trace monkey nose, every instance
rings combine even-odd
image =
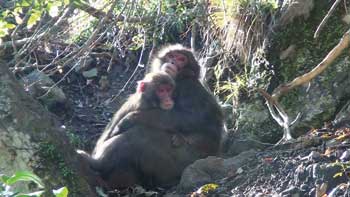
[[[170,99],[168,99],[161,104],[161,108],[165,110],[169,110],[173,108],[174,104],[174,102]]]

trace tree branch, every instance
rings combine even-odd
[[[149,22],[153,20],[153,17],[131,17],[125,18],[125,16],[120,15],[114,18],[112,17],[114,17],[112,13],[108,14],[108,20],[111,20],[116,22],[121,21],[125,21],[131,23],[145,23]],[[95,8],[87,4],[80,2],[79,4],[77,3],[73,3],[74,7],[78,9],[82,10],[93,16],[97,18],[102,18],[106,16],[107,14],[101,10]]]
[[[328,19],[329,19],[331,15],[334,11],[337,6],[340,2],[342,0],[336,0],[328,12],[319,25],[317,29],[314,34],[314,37],[315,39],[318,38],[318,37],[320,33],[320,32],[326,23]]]
[[[296,87],[309,82],[310,81],[322,72],[339,56],[340,56],[343,50],[349,47],[350,41],[350,28],[343,36],[339,42],[327,55],[318,65],[309,72],[304,74],[304,75],[297,77],[292,81],[286,84],[281,85],[275,89],[273,94],[272,96],[276,101],[282,95],[288,92],[292,89]]]

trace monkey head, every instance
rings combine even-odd
[[[137,88],[137,92],[150,101],[156,101],[160,108],[165,110],[169,110],[173,108],[174,104],[173,97],[172,99],[173,92],[175,88],[175,83],[171,76],[164,72],[154,72],[146,74],[146,75],[144,79],[138,82]]]
[[[152,72],[157,71],[164,71],[170,75],[174,78],[178,79],[179,78],[193,78],[198,79],[199,77],[200,68],[198,63],[195,58],[191,50],[179,44],[170,45],[162,49],[158,52],[151,65]]]

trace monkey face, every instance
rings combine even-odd
[[[188,63],[188,59],[187,56],[181,53],[175,51],[171,51],[164,56],[163,61],[163,65],[161,66],[161,70],[164,71],[170,75],[174,78],[180,73],[181,73]]]
[[[174,79],[179,80],[192,78],[193,79],[198,79],[200,75],[200,67],[198,63],[195,58],[194,53],[189,49],[179,44],[174,45],[170,45],[160,50],[155,57],[151,65],[151,72],[155,72],[164,71],[170,75]]]
[[[160,101],[160,107],[165,110],[169,110],[173,108],[174,104],[174,102],[172,98],[172,96],[174,88],[172,85],[168,84],[160,84],[156,89],[156,95]]]
[[[173,96],[173,92],[175,88],[175,83],[173,79],[169,75],[165,73],[159,72],[158,73],[154,72],[155,73],[148,73],[143,80],[139,81],[137,87],[137,93],[140,94],[149,101],[150,101],[156,104],[156,106],[160,107],[161,109],[168,110],[172,109],[174,105],[174,102],[172,96]]]
[[[172,51],[165,55],[165,61],[166,63],[170,63],[176,66],[179,71],[181,71],[185,66],[188,62],[188,58],[184,54],[174,51]]]

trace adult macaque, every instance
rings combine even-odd
[[[158,109],[129,113],[124,120],[132,119],[140,124],[145,125],[162,130],[173,130],[179,132],[184,135],[188,142],[193,145],[200,154],[204,156],[215,155],[218,151],[220,144],[223,128],[223,115],[220,107],[213,96],[206,90],[199,80],[200,67],[195,59],[193,54],[190,49],[186,48],[178,44],[168,46],[161,50],[154,59],[151,65],[151,72],[155,72],[164,71],[174,77],[176,83],[175,96],[174,100],[176,105],[170,112],[165,112]],[[119,124],[123,124],[122,120]]]
[[[113,117],[112,120],[105,131],[101,136],[98,141],[96,146],[98,146],[106,140],[117,134],[124,132],[123,125],[119,124],[120,120],[124,118],[128,113],[133,112],[155,109],[169,110],[173,108],[174,102],[172,96],[175,86],[175,82],[169,75],[164,72],[153,72],[148,74],[140,81],[138,81],[137,89],[135,93],[130,96]],[[132,119],[126,119],[122,121],[125,126],[130,127],[133,123]],[[115,123],[112,126],[111,123]]]

